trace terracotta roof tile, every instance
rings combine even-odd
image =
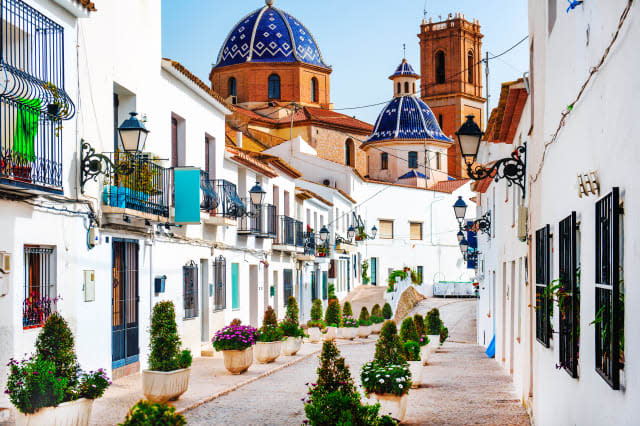
[[[441,181],[437,183],[433,186],[429,188],[429,189],[441,192],[452,193],[456,190],[463,186],[471,180],[469,179],[459,179],[457,180],[451,180]]]
[[[315,198],[320,201],[324,204],[333,208],[334,204],[324,198],[320,196],[316,193],[307,189],[296,187],[296,191],[300,191],[299,192],[304,194],[309,198]]]
[[[487,177],[479,181],[474,182],[472,186],[472,190],[478,193],[485,193],[488,189],[493,181],[493,179],[495,175],[495,170],[490,177]]]
[[[506,82],[502,84],[500,99],[497,107],[492,110],[483,140],[495,143],[512,143],[514,137],[521,118],[522,114],[528,95],[523,85],[523,80],[519,79],[518,81]]]
[[[172,60],[168,58],[163,58],[163,60],[168,62],[177,70],[184,75],[191,81],[208,94],[222,104],[231,111],[234,111],[235,107],[227,102],[224,98],[187,69],[183,65],[176,61]]]
[[[272,167],[257,157],[257,153],[232,146],[227,145],[224,149],[232,155],[233,160],[250,168],[271,178],[277,177],[278,175],[277,171]]]
[[[84,7],[87,11],[92,12],[96,12],[97,10],[95,6],[94,2],[93,2],[89,0],[73,0],[77,3],[78,3]]]

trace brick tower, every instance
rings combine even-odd
[[[449,15],[447,20],[441,22],[423,21],[419,35],[421,54],[421,97],[429,106],[437,119],[444,134],[455,139],[455,133],[465,120],[465,116],[471,114],[476,117],[476,121],[483,128],[485,119],[483,107],[486,101],[482,94],[483,85],[482,78],[482,41],[479,21],[468,22],[462,14]],[[448,169],[451,176],[458,177],[466,176],[466,171],[457,142],[448,149]]]

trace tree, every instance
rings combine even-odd
[[[298,327],[299,324],[299,308],[297,302],[297,301],[294,296],[290,296],[287,301],[286,316],[292,320]]]
[[[375,304],[372,309],[371,312],[371,316],[379,317],[383,317],[382,310],[379,304]]]
[[[388,320],[392,318],[393,314],[392,309],[389,303],[385,303],[385,304],[382,310],[382,315],[384,319]]]
[[[424,318],[419,314],[415,314],[413,318],[413,319],[417,334],[421,337],[421,336],[425,335],[425,329]]]
[[[314,321],[322,321],[323,317],[322,306],[322,301],[319,299],[315,299],[313,302],[310,315],[311,315],[311,320]]]
[[[440,335],[441,330],[442,326],[442,322],[440,318],[440,314],[438,308],[433,308],[428,312],[426,317],[427,327],[427,335]]]
[[[395,364],[399,365],[407,363],[404,355],[404,351],[401,339],[398,335],[396,326],[393,321],[386,321],[383,326],[378,341],[376,342],[374,360],[381,365]]]
[[[413,319],[410,317],[404,319],[401,325],[400,336],[403,342],[412,341],[419,342],[419,336],[416,329]]]
[[[341,322],[341,314],[340,305],[337,299],[331,299],[328,304],[325,315],[325,319],[328,326],[340,327]]]
[[[150,345],[151,352],[149,358],[149,369],[155,371],[160,371],[167,372],[189,367],[191,364],[191,355],[190,351],[186,351],[180,352],[181,343],[175,319],[175,308],[173,302],[169,301],[163,301],[155,304],[153,308],[150,333]]]
[[[370,316],[367,308],[366,307],[362,307],[360,313],[359,320],[362,321],[367,322],[370,320]]]

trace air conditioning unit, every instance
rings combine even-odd
[[[0,252],[0,272],[5,274],[9,274],[11,269],[11,262],[10,253],[4,252]]]
[[[518,206],[518,211],[517,234],[518,239],[523,242],[526,242],[527,238],[527,231],[528,209],[523,206]]]

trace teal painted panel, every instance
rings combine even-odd
[[[175,223],[200,223],[200,170],[193,168],[174,168],[175,213]]]
[[[240,307],[239,292],[240,294],[239,287],[239,263],[232,263],[231,267],[232,283],[232,309],[239,309]]]

